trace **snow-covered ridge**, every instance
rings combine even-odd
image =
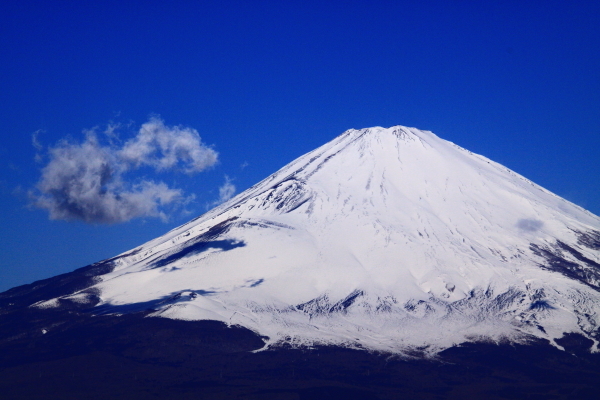
[[[534,335],[552,340],[567,332],[577,332],[596,340],[600,305],[600,219],[499,164],[418,129],[398,126],[347,131],[332,141],[299,158],[226,203],[164,235],[114,259],[114,269],[90,289],[102,299],[96,307],[103,312],[128,312],[152,308],[158,316],[183,319],[214,319],[245,326],[269,337],[271,346],[284,341],[299,345],[327,343],[398,352],[415,348],[427,348],[434,352],[465,340],[497,339],[523,340]]]

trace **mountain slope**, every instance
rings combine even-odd
[[[489,159],[473,154],[428,132],[402,127],[351,130],[296,160],[228,202],[165,235],[101,264],[97,274],[82,287],[37,300],[35,308],[90,307],[95,314],[154,310],[151,315],[177,319],[222,321],[231,325],[241,325],[269,337],[268,346],[330,344],[412,354],[417,349],[436,352],[465,341],[502,340],[526,342],[535,336],[552,341],[571,331],[592,339],[596,350],[600,304],[600,219]]]

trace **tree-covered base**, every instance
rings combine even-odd
[[[590,341],[574,335],[566,336],[561,343],[569,351],[561,351],[543,342],[527,345],[467,344],[441,352],[437,360],[407,360],[395,356],[341,348],[285,349],[251,352],[263,346],[263,340],[252,332],[240,327],[229,328],[220,322],[204,321],[180,321],[158,318],[144,318],[143,314],[116,316],[93,316],[72,310],[39,310],[28,308],[3,313],[0,319],[0,399],[316,399],[474,399],[563,399],[596,399],[600,390],[600,355],[589,354]]]

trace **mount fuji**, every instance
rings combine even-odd
[[[442,139],[427,131],[398,126],[346,131],[332,141],[308,153],[222,205],[160,237],[120,255],[63,276],[13,289],[0,295],[0,308],[23,306],[40,310],[65,309],[97,315],[128,315],[143,312],[145,316],[191,321],[211,320],[252,330],[263,338],[264,349],[336,346],[405,355],[433,355],[464,342],[482,342],[523,344],[542,339],[562,350],[560,338],[575,333],[590,342],[589,351],[598,352],[600,300],[600,218],[552,193],[499,164]]]

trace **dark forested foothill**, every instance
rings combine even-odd
[[[540,340],[529,345],[468,344],[443,351],[436,359],[424,359],[415,354],[415,359],[405,359],[392,355],[334,347],[295,349],[289,347],[253,352],[263,347],[264,339],[249,330],[213,321],[184,321],[148,317],[143,313],[95,316],[72,309],[40,309],[28,308],[3,309],[0,321],[0,399],[337,399],[462,399],[466,398],[497,399],[595,399],[600,388],[600,356],[589,352],[592,342],[578,335],[566,335],[559,343],[567,351],[562,351]]]

